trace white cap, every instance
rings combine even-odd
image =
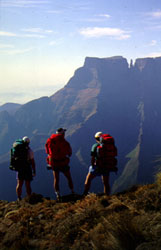
[[[30,143],[30,139],[26,136],[21,139],[24,141],[24,142],[29,144]]]
[[[58,130],[57,128],[56,134],[64,134],[66,131],[66,129],[60,128]]]
[[[95,134],[95,138],[97,138],[101,137],[102,133],[103,132],[98,132]]]

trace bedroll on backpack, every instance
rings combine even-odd
[[[67,166],[69,163],[69,155],[70,157],[72,153],[70,145],[64,138],[65,137],[61,134],[54,134],[49,138],[48,138],[46,143],[45,146],[47,155],[48,153],[47,159],[47,163],[53,167],[60,167]]]
[[[118,170],[117,165],[117,158],[116,160],[117,152],[117,148],[116,148],[114,139],[111,135],[107,134],[103,134],[100,139],[100,144],[97,148],[97,156],[96,165],[98,165],[100,167],[104,168],[104,167],[108,168],[110,172],[116,172]]]
[[[29,164],[28,161],[28,148],[22,139],[20,139],[16,140],[13,144],[13,145],[11,149],[10,165],[9,169],[10,168],[11,170],[18,171],[22,168],[25,167]]]

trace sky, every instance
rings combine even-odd
[[[132,59],[147,57],[156,57],[161,56],[161,0],[0,0],[0,77],[1,81],[0,86],[0,105],[9,102],[24,104],[29,101],[45,96],[50,96],[60,89],[63,88],[74,74],[75,70],[83,66],[86,57],[96,57],[103,58],[120,55],[124,57],[129,61]]]

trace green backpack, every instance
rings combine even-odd
[[[29,149],[25,142],[21,139],[16,140],[13,144],[12,149],[11,147],[10,162],[10,167],[9,167],[11,170],[18,171],[29,164],[28,161],[28,149]]]

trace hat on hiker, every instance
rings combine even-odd
[[[58,130],[57,128],[56,134],[64,134],[66,131],[66,129],[60,128]]]
[[[23,141],[28,144],[30,143],[30,139],[26,136],[22,138]]]
[[[97,132],[95,135],[95,137],[96,139],[100,137],[101,137],[102,133],[103,132]]]

